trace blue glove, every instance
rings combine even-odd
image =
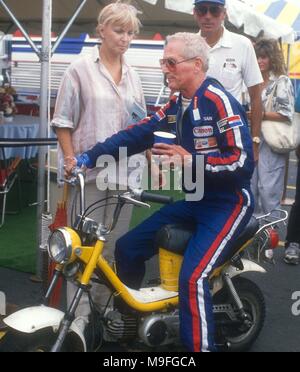
[[[92,168],[94,167],[90,159],[86,153],[83,153],[83,154],[76,156],[77,164],[78,167],[80,168],[84,167],[88,168]]]

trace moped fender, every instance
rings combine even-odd
[[[242,261],[244,268],[243,270],[239,270],[232,266],[231,266],[225,271],[229,274],[230,278],[240,275],[246,272],[255,272],[266,273],[266,270],[261,266],[252,261],[246,259],[242,259]]]
[[[242,274],[246,272],[257,272],[265,274],[266,270],[262,267],[254,262],[246,259],[242,259],[242,261],[244,268],[243,270],[239,270],[233,266],[230,265],[226,267],[223,273],[225,272],[228,274],[230,278],[233,278]],[[220,291],[223,287],[224,286],[224,282],[222,277],[221,275],[219,276],[213,280],[213,288],[212,293],[213,295]]]
[[[34,333],[40,330],[48,328],[52,328],[56,333],[64,316],[63,312],[59,310],[45,306],[37,306],[23,309],[14,313],[3,319],[3,322],[9,327],[20,332],[30,334]],[[83,347],[83,351],[86,351],[86,345],[84,336],[82,332],[74,322],[73,322],[70,328],[80,339]]]

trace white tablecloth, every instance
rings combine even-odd
[[[38,137],[39,129],[39,117],[30,116],[22,115],[16,115],[13,121],[9,123],[0,124],[0,138],[11,139],[33,139]],[[29,147],[9,147],[5,148],[5,156],[7,159],[13,157],[19,156],[23,159],[29,159],[35,157],[37,154],[38,146],[31,146]]]

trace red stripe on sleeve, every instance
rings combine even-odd
[[[216,106],[221,120],[228,117],[227,111],[223,101],[221,97],[220,97],[216,94],[210,91],[206,91],[205,93],[205,97],[206,97],[215,103]]]

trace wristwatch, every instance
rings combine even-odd
[[[252,138],[253,143],[260,144],[261,143],[261,139],[257,136],[256,136]]]

